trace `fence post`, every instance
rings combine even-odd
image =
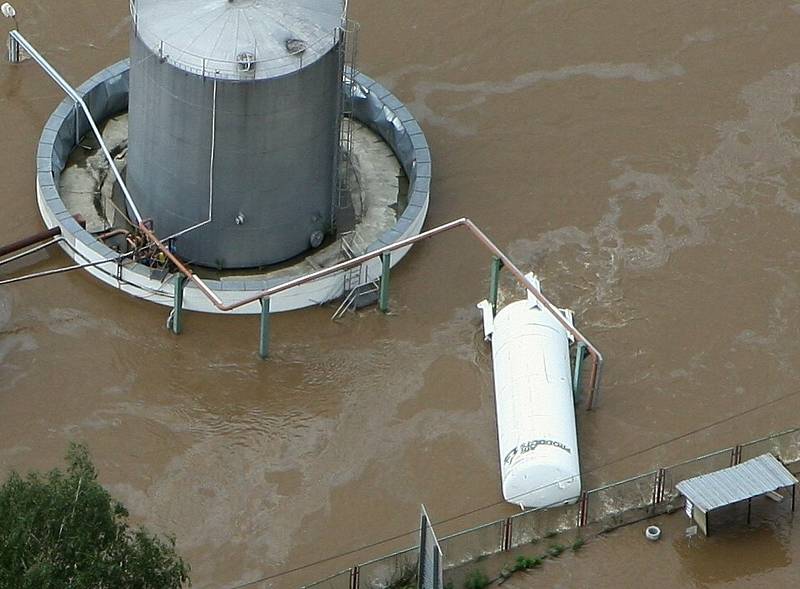
[[[182,313],[184,289],[186,278],[182,273],[176,273],[174,281],[174,302],[171,323],[171,328],[174,334],[179,335],[182,331]]]
[[[659,468],[655,474],[653,486],[652,503],[653,510],[655,511],[656,506],[664,500],[664,495],[666,472],[665,468]]]
[[[388,313],[389,309],[389,296],[390,274],[390,262],[391,252],[386,252],[381,255],[382,270],[379,295],[379,307],[381,312]]]
[[[493,255],[490,272],[490,284],[489,301],[492,307],[493,314],[496,314],[498,301],[500,273],[504,265],[501,259]]]
[[[270,297],[265,297],[260,300],[261,307],[260,320],[259,355],[261,359],[266,359],[269,355],[270,322]]]
[[[582,491],[579,502],[578,526],[579,528],[587,526],[588,516],[588,494],[586,491]]]
[[[730,466],[735,466],[741,463],[742,455],[742,445],[735,445],[731,450],[731,461]]]
[[[513,521],[511,517],[509,517],[504,521],[503,528],[502,551],[507,551],[511,549],[512,531]]]

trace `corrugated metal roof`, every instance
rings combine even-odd
[[[163,53],[163,58],[169,63],[184,70],[205,75],[237,79],[241,78],[240,65],[243,59],[252,63],[249,78],[261,79],[291,73],[309,65],[330,51],[338,40],[337,31],[342,24],[345,10],[343,0],[136,0],[132,5],[137,33],[142,42],[155,54]]]
[[[697,507],[705,512],[796,484],[798,480],[771,454],[765,454],[735,466],[679,482],[675,488]]]

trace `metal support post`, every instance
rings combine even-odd
[[[732,450],[731,462],[731,466],[735,466],[741,463],[742,451],[742,445],[736,445]]]
[[[586,526],[588,521],[588,493],[585,491],[583,491],[580,496],[579,505],[579,510],[577,526],[580,528]]]
[[[21,60],[20,49],[20,45],[18,41],[10,35],[7,42],[7,51],[8,49],[7,57],[9,62],[13,64],[18,64]]]
[[[661,469],[658,469],[655,474],[652,488],[651,501],[651,507],[654,511],[656,505],[659,501],[659,496],[658,492],[660,481],[661,473]]]
[[[174,281],[174,304],[171,322],[171,328],[174,334],[179,335],[182,331],[182,310],[183,304],[184,288],[186,281],[186,276],[181,273],[176,273]]]
[[[351,569],[350,574],[350,589],[359,589],[360,583],[360,570],[358,565],[354,565]]]
[[[270,321],[270,297],[266,297],[260,300],[261,305],[260,324],[259,356],[263,359],[268,358],[269,354]]]
[[[585,343],[579,341],[576,345],[575,350],[574,372],[573,379],[573,389],[574,401],[576,404],[581,402],[582,397],[582,393],[581,389],[582,385],[582,365],[586,352],[586,347]]]
[[[388,313],[389,309],[389,297],[390,275],[391,265],[390,267],[391,252],[386,252],[381,255],[382,271],[380,283],[379,300],[379,307],[381,312]]]
[[[747,505],[747,524],[750,525],[751,521],[751,504],[752,498],[748,498]]]
[[[502,528],[503,533],[502,546],[502,551],[508,551],[511,549],[512,539],[513,519],[509,516],[505,521]]]
[[[496,314],[498,301],[500,273],[504,265],[503,261],[498,256],[493,256],[492,259],[490,274],[490,285],[489,302],[491,302],[493,314]]]

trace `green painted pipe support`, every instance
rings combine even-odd
[[[379,295],[379,307],[381,312],[385,313],[389,313],[389,297],[390,275],[390,263],[391,253],[389,252],[381,254],[382,270]]]
[[[270,297],[261,298],[260,330],[259,353],[260,358],[264,359],[268,358],[269,354],[270,321]]]
[[[496,314],[498,301],[500,274],[504,265],[501,259],[493,255],[492,259],[490,275],[490,283],[489,302],[491,303],[493,314]]]
[[[575,350],[574,375],[573,376],[573,392],[575,404],[580,403],[582,396],[581,388],[582,384],[582,364],[586,354],[586,345],[582,342],[577,342]]]
[[[186,281],[186,276],[181,273],[176,273],[174,281],[174,303],[172,315],[171,328],[174,334],[179,335],[182,331],[182,316],[183,308],[184,288]]]

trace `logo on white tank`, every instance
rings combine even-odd
[[[538,440],[534,440],[523,443],[509,451],[504,460],[505,465],[510,465],[516,457],[524,455],[534,451],[538,446],[550,446],[558,448],[571,454],[571,449],[562,443],[552,440],[540,439]]]

